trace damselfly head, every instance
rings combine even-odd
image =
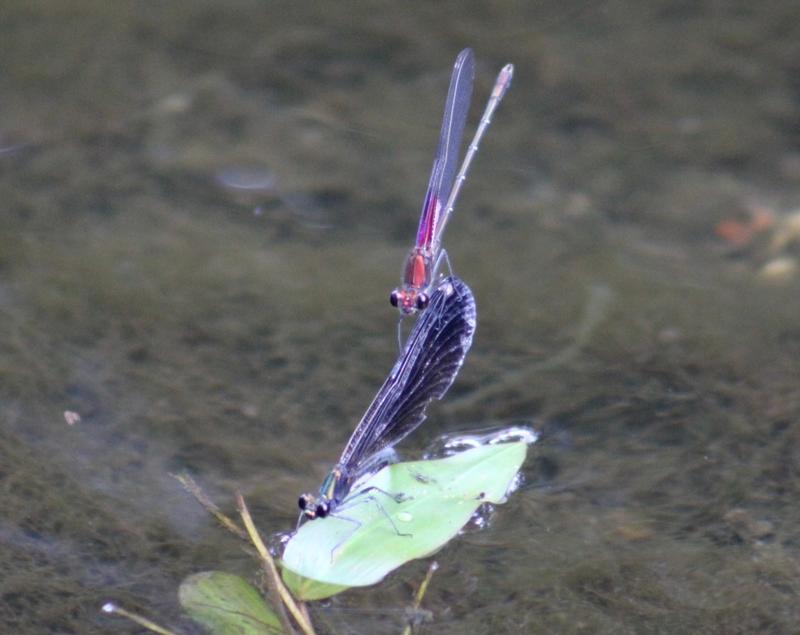
[[[402,315],[411,315],[427,307],[429,300],[427,294],[419,291],[412,286],[408,285],[404,285],[390,293],[390,303],[399,310]]]
[[[298,500],[298,505],[304,517],[310,520],[317,518],[325,518],[329,513],[330,509],[330,505],[328,501],[323,499],[318,501],[312,494],[302,494]]]

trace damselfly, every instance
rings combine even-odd
[[[454,276],[442,279],[431,296],[428,309],[416,323],[397,361],[350,438],[338,462],[322,483],[318,496],[303,494],[299,499],[302,519],[322,518],[334,512],[349,494],[354,483],[362,476],[383,466],[374,457],[383,450],[392,447],[419,426],[426,417],[426,407],[433,400],[442,398],[454,380],[471,345],[476,325],[476,309],[472,292],[464,282]]]
[[[458,173],[455,172],[465,125],[469,109],[474,75],[474,56],[471,49],[464,49],[457,57],[451,78],[440,135],[427,191],[424,201],[415,244],[406,258],[401,285],[390,294],[390,301],[403,315],[412,314],[426,308],[430,300],[430,289],[437,281],[439,269],[443,260],[447,261],[447,255],[441,244],[442,233],[454,209],[455,203],[481,139],[491,122],[491,118],[511,83],[514,68],[511,63],[502,68],[497,78],[475,134],[467,150]]]

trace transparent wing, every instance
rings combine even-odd
[[[417,238],[417,246],[428,246],[436,231],[440,214],[444,212],[441,208],[448,199],[454,181],[464,129],[470,106],[474,76],[474,55],[471,49],[464,49],[458,56],[455,63],[448,92],[438,146],[435,153],[431,176],[424,201]]]
[[[353,474],[373,455],[385,447],[394,445],[420,425],[426,418],[425,408],[433,400],[442,398],[454,380],[471,345],[476,325],[476,309],[473,295],[468,286],[457,277],[444,278],[433,294],[428,307],[416,323],[401,355],[352,435],[345,448],[338,464],[343,471]]]

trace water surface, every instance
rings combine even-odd
[[[526,486],[496,513],[489,529],[459,538],[437,556],[440,565],[425,601],[428,633],[793,633],[800,618],[800,473],[800,238],[790,215],[800,207],[800,7],[795,3],[580,2],[439,4],[411,9],[351,2],[298,7],[239,0],[219,4],[83,2],[6,2],[0,24],[0,229],[0,571],[0,630],[19,633],[136,633],[123,621],[98,616],[101,603],[111,598],[187,633],[174,593],[182,577],[212,567],[256,578],[254,562],[181,489],[169,474],[188,470],[221,506],[232,512],[234,490],[242,490],[265,534],[292,527],[298,493],[317,486],[395,359],[395,315],[388,303],[422,203],[452,62],[460,48],[472,45],[477,55],[476,101],[483,99],[502,64],[516,63],[515,80],[483,145],[445,239],[454,269],[476,292],[479,321],[474,347],[451,393],[402,448],[411,459],[440,433],[527,421],[543,434],[526,463]],[[404,567],[379,586],[342,595],[314,611],[321,633],[396,633],[427,562]],[[76,412],[81,420],[69,426],[63,412]]]

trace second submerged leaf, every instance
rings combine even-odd
[[[189,576],[181,584],[179,591],[179,599],[182,606],[193,620],[201,624],[213,635],[279,635],[283,633],[279,619],[252,585],[239,576],[219,571],[208,571]]]

